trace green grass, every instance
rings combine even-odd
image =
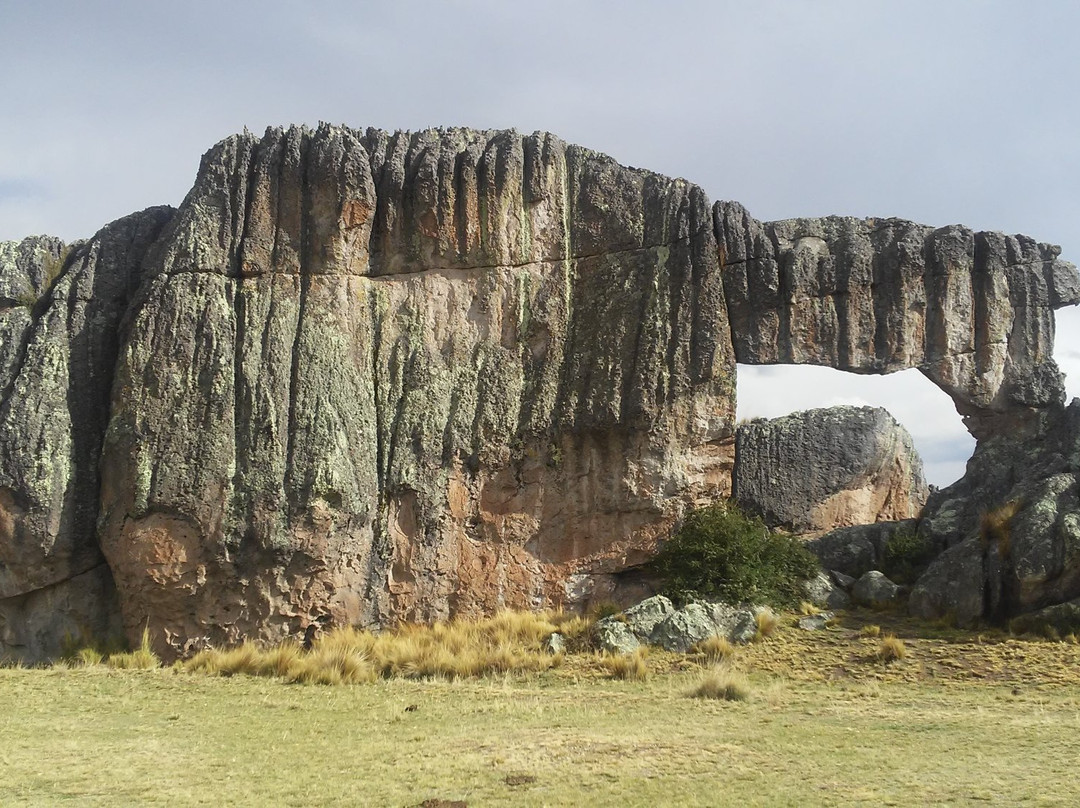
[[[384,680],[348,687],[304,687],[256,677],[215,678],[169,670],[121,671],[99,668],[61,670],[0,670],[0,769],[0,805],[42,805],[416,805],[427,799],[464,800],[469,805],[701,805],[732,804],[817,805],[864,803],[894,805],[988,802],[1000,804],[1078,804],[1080,780],[1067,774],[1075,769],[1075,739],[1080,729],[1080,687],[1026,689],[1016,697],[1007,685],[888,682],[787,682],[779,702],[764,695],[772,680],[751,675],[744,702],[685,697],[701,680],[701,669],[633,682],[552,673],[480,680]]]

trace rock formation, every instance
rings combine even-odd
[[[1080,302],[1080,281],[1073,266],[1059,259],[1059,249],[1025,237],[973,231],[957,225],[935,229],[901,220],[834,217],[759,223],[737,203],[720,203],[715,206],[716,225],[737,362],[749,364],[817,364],[854,372],[883,374],[914,367],[949,394],[973,435],[980,438],[1011,429],[1041,409],[1064,404],[1064,386],[1052,355],[1054,344],[1053,309]]]
[[[100,497],[98,462],[109,413],[109,400],[118,347],[117,326],[139,281],[143,256],[173,212],[170,208],[157,208],[122,219],[106,227],[90,240],[67,247],[56,239],[34,238],[0,249],[0,334],[4,344],[0,364],[0,618],[3,646],[36,657],[55,648],[65,634],[102,636],[114,630],[116,610],[112,582],[95,536]],[[57,608],[58,603],[71,603],[71,608]]]
[[[828,218],[762,224],[733,203],[710,204],[697,186],[636,169],[547,135],[449,129],[397,134],[324,126],[231,136],[205,155],[194,187],[178,211],[155,209],[118,221],[70,250],[53,238],[0,246],[0,651],[53,654],[63,634],[107,631],[119,607],[132,640],[148,624],[162,651],[176,654],[204,643],[297,636],[315,620],[375,624],[516,606],[571,605],[615,594],[689,506],[730,493],[734,449],[735,363],[810,362],[874,374],[918,366],[950,394],[979,438],[1040,424],[1061,407],[1062,385],[1051,357],[1054,308],[1080,299],[1076,270],[1030,239],[887,221]]]
[[[1075,399],[1067,408],[1046,413],[1028,432],[997,436],[979,443],[963,479],[932,496],[919,523],[920,533],[943,551],[913,588],[910,603],[913,613],[926,617],[951,617],[965,625],[980,619],[1001,621],[1012,616],[1080,598],[1080,399]]]
[[[734,362],[708,201],[696,186],[633,169],[546,135],[446,130],[392,135],[326,127],[231,137],[206,155],[193,189],[149,258],[121,350],[103,461],[101,544],[115,577],[129,633],[147,621],[177,649],[193,639],[220,643],[251,635],[278,640],[326,613],[336,622],[371,623],[566,602],[583,577],[610,574],[645,560],[687,503],[727,493],[732,455]]]
[[[796,413],[785,417],[742,424],[737,427],[733,495],[741,508],[761,516],[771,527],[782,527],[799,534],[817,534],[839,527],[905,519],[919,515],[928,493],[921,462],[908,432],[883,409],[867,407],[836,407]]]

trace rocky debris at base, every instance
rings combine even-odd
[[[902,589],[878,570],[871,570],[862,575],[854,584],[851,591],[851,596],[857,604],[874,608],[883,608],[894,604],[902,597]]]
[[[815,614],[802,617],[798,620],[798,627],[805,630],[812,631],[826,629],[835,615],[830,611],[825,611]]]
[[[757,612],[768,607],[733,606],[729,604],[706,602],[694,602],[677,609],[665,596],[654,596],[616,616],[607,617],[597,621],[594,637],[602,650],[614,653],[631,653],[642,645],[654,645],[669,651],[685,653],[698,643],[713,636],[723,637],[734,643],[748,643],[757,635]]]

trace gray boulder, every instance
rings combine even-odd
[[[829,611],[825,611],[814,615],[810,615],[800,618],[798,622],[799,628],[812,631],[824,629],[828,627],[828,623],[835,615]]]
[[[757,612],[754,608],[743,606],[735,606],[724,603],[708,603],[704,605],[716,628],[716,633],[734,643],[746,643],[752,641],[757,635]],[[768,609],[768,607],[758,607],[758,609]]]
[[[870,570],[857,580],[852,589],[851,595],[855,602],[861,605],[879,608],[889,605],[897,601],[901,593],[901,588],[878,570]]]
[[[553,655],[562,654],[566,652],[566,644],[565,637],[561,634],[556,632],[551,634],[546,640],[544,644],[544,649],[549,653]]]
[[[818,575],[804,583],[804,589],[806,600],[816,606],[837,610],[846,608],[850,603],[850,598],[847,592],[835,583],[832,576],[822,570]]]
[[[676,611],[670,599],[662,595],[655,595],[627,609],[623,613],[627,624],[631,631],[642,641],[648,641],[656,625]]]
[[[630,654],[637,650],[642,644],[626,623],[614,617],[608,617],[596,622],[594,629],[594,638],[599,648],[604,652],[619,654]]]
[[[849,591],[856,581],[855,577],[843,573],[837,570],[831,569],[829,572],[830,577],[836,586],[846,592]]]
[[[771,420],[760,420],[740,425],[736,433],[736,458],[733,483],[733,496],[745,511],[761,515],[770,526],[785,528],[797,533],[817,533],[845,526],[904,519],[916,516],[925,502],[928,492],[920,460],[909,433],[883,408],[842,406],[801,412]]]
[[[650,636],[650,643],[670,651],[685,653],[700,641],[717,634],[717,626],[706,607],[698,603],[691,603],[670,614],[656,624]]]

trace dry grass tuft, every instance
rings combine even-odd
[[[717,667],[705,675],[697,687],[688,694],[696,698],[732,701],[746,701],[751,693],[744,677],[721,667]]]
[[[879,661],[886,663],[904,660],[907,654],[906,647],[903,641],[894,635],[890,634],[885,636],[881,641],[875,655]]]
[[[811,616],[820,613],[821,609],[809,601],[804,600],[799,604],[798,613],[805,616]]]
[[[425,626],[406,623],[382,634],[353,628],[339,628],[320,637],[307,652],[295,643],[284,643],[266,650],[250,642],[234,648],[204,650],[183,664],[186,671],[223,676],[241,674],[278,677],[291,682],[318,684],[352,684],[372,681],[380,677],[435,678],[456,679],[511,672],[542,671],[562,664],[563,656],[547,653],[543,643],[558,630],[572,646],[587,647],[592,622],[580,617],[561,613],[536,613],[507,611],[479,620],[462,619]]]
[[[130,670],[148,670],[160,667],[160,660],[151,648],[149,629],[144,629],[139,647],[135,651],[110,654],[106,659],[106,665],[112,668]]]
[[[690,651],[701,656],[706,664],[713,664],[722,662],[730,658],[735,652],[735,646],[725,637],[715,635],[696,644]]]
[[[608,655],[603,657],[603,665],[613,679],[632,681],[645,681],[648,677],[648,668],[643,651],[640,649],[632,654],[616,655]]]
[[[868,624],[863,626],[860,632],[860,636],[864,638],[878,638],[881,634],[881,627],[876,624]]]
[[[105,659],[104,654],[92,647],[84,647],[75,652],[72,660],[76,665],[86,667],[99,665],[103,663]]]
[[[984,513],[980,521],[980,535],[984,548],[996,543],[999,558],[1007,558],[1011,552],[1011,522],[1022,506],[1021,500],[1013,499],[998,507]]]
[[[756,631],[755,640],[759,640],[767,638],[773,635],[779,626],[779,617],[770,609],[763,609],[757,613],[755,617],[757,629]]]

